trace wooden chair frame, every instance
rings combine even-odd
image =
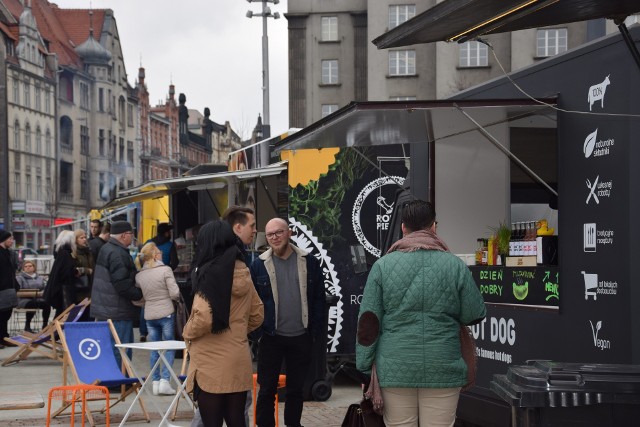
[[[70,372],[75,384],[85,384],[80,379],[73,361],[68,350],[68,345],[64,333],[64,324],[56,320],[55,326],[61,340],[62,347],[64,352],[63,369],[63,385],[68,385],[68,373]],[[124,401],[128,395],[139,392],[141,385],[137,382],[132,384],[128,390],[124,384],[120,387],[122,391],[119,398],[111,401],[109,408],[113,407],[118,403]],[[131,378],[135,377],[133,371],[126,357],[122,357],[122,372],[127,374]],[[107,321],[110,332],[114,340],[115,344],[121,344],[120,340],[111,320],[109,318]],[[72,401],[63,401],[61,407],[52,414],[53,418],[61,414],[75,402]],[[150,417],[146,409],[142,396],[138,400],[144,416],[147,422],[150,422]],[[92,413],[88,405],[84,409],[91,426],[95,425]],[[91,384],[96,385],[100,385],[100,380],[96,380]],[[107,410],[106,405],[99,413],[103,413]],[[86,399],[91,401],[102,399]],[[122,354],[125,350],[119,349]]]
[[[2,366],[6,366],[12,363],[16,363],[24,360],[32,354],[36,354],[58,361],[63,361],[63,353],[55,327],[55,321],[63,322],[68,321],[71,313],[77,311],[77,316],[69,321],[77,321],[90,304],[90,300],[87,298],[76,305],[72,304],[59,314],[43,329],[38,334],[25,332],[19,335],[11,337],[6,337],[5,341],[18,347],[14,353],[3,361]],[[74,307],[79,307],[75,311]]]

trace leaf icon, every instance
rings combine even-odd
[[[602,324],[602,321],[601,320],[597,322],[596,325],[596,331],[597,331],[601,328]]]
[[[583,150],[585,157],[586,158],[590,157],[592,153],[595,146],[595,141],[596,143],[598,129],[597,129],[586,137],[583,148]]]

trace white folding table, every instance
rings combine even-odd
[[[134,343],[116,344],[116,347],[120,348],[120,354],[128,360],[135,377],[140,378],[142,385],[120,424],[122,427],[127,420],[134,406],[141,394],[145,390],[153,396],[152,392],[146,384],[152,383],[152,377],[155,371],[160,368],[162,362],[167,368],[171,376],[178,385],[178,390],[168,409],[163,413],[152,399],[154,405],[158,411],[163,417],[159,425],[160,427],[166,422],[173,407],[182,394],[194,410],[193,404],[185,390],[186,380],[182,383],[165,357],[165,353],[170,350],[181,351],[185,349],[186,345],[184,341],[170,340],[166,341],[144,342]],[[150,351],[158,351],[159,357],[144,381],[137,373],[126,353],[125,349],[130,349]]]

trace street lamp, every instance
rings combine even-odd
[[[248,18],[257,17],[262,17],[263,23],[262,48],[262,69],[263,84],[262,88],[263,92],[263,106],[262,127],[263,133],[262,137],[267,140],[270,136],[269,92],[269,72],[267,22],[267,18],[279,19],[280,15],[278,12],[272,13],[267,3],[279,4],[279,0],[246,0],[250,3],[257,2],[262,2],[262,13],[255,13],[249,10],[246,15]],[[266,167],[269,163],[269,144],[261,144],[260,149],[260,158],[259,167]]]

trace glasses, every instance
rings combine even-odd
[[[269,238],[269,240],[282,237],[286,230],[282,229],[281,229],[271,233],[268,233],[265,235],[268,240]]]

